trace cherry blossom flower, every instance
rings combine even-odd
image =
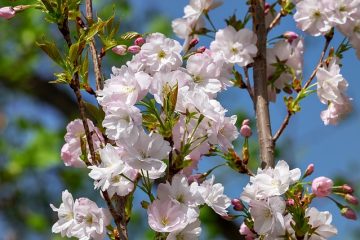
[[[164,183],[159,184],[157,191],[158,198],[161,200],[162,199],[170,198],[178,202],[186,205],[187,206],[197,206],[201,197],[198,192],[198,184],[194,181],[190,186],[188,183],[188,179],[182,174],[175,174],[172,179],[171,184],[168,182],[164,184]]]
[[[282,233],[284,228],[285,228],[284,223],[284,219],[283,214],[285,211],[286,206],[285,202],[281,197],[275,196],[276,197],[271,197],[265,200],[251,200],[249,204],[250,208],[249,210],[254,220],[254,229],[259,235],[265,234],[269,234],[273,236],[278,236]]]
[[[180,43],[170,38],[166,38],[163,34],[159,33],[154,33],[149,35],[146,39],[146,44],[142,45],[141,50],[138,54],[142,63],[144,67],[144,71],[148,72],[149,74],[153,74],[159,71],[170,71],[178,69],[182,64],[182,58],[180,54],[182,50]]]
[[[142,130],[140,132],[138,140],[134,144],[124,142],[124,159],[127,164],[133,168],[138,170],[143,175],[147,178],[147,174],[150,179],[156,179],[162,176],[165,172],[167,165],[161,160],[168,158],[168,153],[172,150],[170,146],[169,142],[165,141],[163,137],[157,133],[152,133],[149,135]]]
[[[340,72],[340,68],[335,59],[333,59],[327,67],[322,67],[318,69],[316,75],[318,82],[317,87],[317,93],[322,103],[326,104],[330,102],[340,105],[343,105],[346,100],[345,91],[347,90],[348,84],[346,80],[343,77]]]
[[[133,106],[125,105],[120,105],[117,107],[110,107],[106,109],[105,117],[102,123],[102,125],[106,128],[105,132],[109,139],[116,140],[122,140],[126,139],[126,141],[133,142],[137,140],[142,122],[142,116],[139,109]]]
[[[201,232],[200,221],[198,220],[195,221],[189,224],[183,229],[180,231],[173,231],[167,236],[166,240],[177,240],[181,239],[192,240],[198,240]]]
[[[257,49],[256,45],[257,38],[255,34],[251,30],[247,29],[243,29],[236,31],[232,26],[228,26],[224,29],[220,29],[216,34],[215,39],[216,40],[211,43],[210,48],[217,57],[224,60],[225,62],[233,64],[237,64],[242,67],[246,66],[254,61],[253,59],[257,53]]]
[[[72,232],[71,231],[73,227],[76,223],[74,217],[74,203],[73,196],[67,191],[69,190],[66,190],[62,192],[62,202],[59,207],[60,208],[56,208],[53,204],[50,204],[50,208],[51,207],[53,211],[58,212],[58,216],[59,220],[52,226],[52,232],[57,233],[61,233],[61,236],[71,237],[72,236]]]
[[[177,202],[168,198],[163,200],[158,199],[154,200],[148,207],[148,223],[152,229],[158,232],[171,232],[180,231],[184,229],[188,224],[196,220],[197,216],[195,218],[192,211],[188,216],[189,208]]]
[[[208,14],[207,13],[207,12],[215,8],[220,6],[222,3],[222,1],[210,0],[190,0],[190,3],[184,9],[185,16],[183,17],[188,18],[192,17],[194,18],[198,18],[204,13]]]
[[[331,29],[333,25],[329,18],[331,16],[332,12],[328,5],[328,1],[324,0],[312,1],[314,0],[301,0],[296,5],[296,13],[294,14],[294,18],[296,22],[298,27],[303,31],[305,31],[310,34],[314,36],[318,36],[326,33]]]
[[[256,234],[250,230],[244,222],[241,225],[239,230],[240,234],[245,236],[245,240],[254,240],[256,238]]]
[[[200,186],[198,191],[199,191],[203,199],[205,204],[206,204],[210,207],[218,214],[222,216],[226,216],[227,214],[227,210],[226,210],[231,204],[231,199],[227,197],[227,196],[223,194],[224,188],[222,184],[218,183],[214,184],[215,179],[213,175],[210,179],[204,181]]]
[[[61,157],[64,162],[65,166],[78,167],[86,167],[85,162],[81,158],[82,153],[81,146],[81,141],[84,141],[87,150],[88,156],[87,156],[90,162],[91,160],[90,154],[85,134],[84,126],[81,119],[76,119],[67,125],[67,132],[64,137],[66,142],[63,146],[61,150]],[[87,121],[92,138],[95,151],[99,149],[103,141],[102,133],[94,125],[91,120],[87,119]]]
[[[74,217],[76,220],[76,224],[72,229],[73,236],[74,236],[83,240],[88,240],[92,239],[97,240],[101,240],[105,238],[106,232],[106,226],[110,224],[110,214],[107,209],[99,208],[96,203],[86,198],[80,198],[75,201],[74,206]]]
[[[137,173],[137,171],[128,166],[122,159],[120,151],[116,149],[111,145],[107,144],[104,148],[99,151],[101,159],[101,162],[99,166],[91,166],[87,167],[92,170],[89,174],[90,177],[95,180],[95,188],[101,188],[102,191],[108,190],[109,197],[112,197],[115,193],[120,196],[124,196],[131,192],[134,187],[133,183],[128,179],[135,180]],[[125,177],[120,175],[125,175]]]
[[[328,211],[322,212],[318,211],[316,208],[312,207],[308,209],[307,208],[305,215],[305,217],[309,217],[309,223],[314,231],[314,233],[310,235],[312,236],[307,235],[305,238],[307,240],[325,240],[337,234],[337,230],[332,224],[331,226],[332,219],[332,215]]]
[[[173,31],[179,38],[184,39],[183,50],[185,52],[187,51],[189,47],[190,41],[198,36],[196,33],[197,32],[201,29],[205,27],[205,23],[203,19],[202,18],[198,19],[197,19],[193,17],[188,17],[190,18],[178,18],[172,21],[172,27]]]
[[[262,199],[273,196],[279,196],[283,194],[288,190],[290,185],[294,183],[301,178],[301,174],[300,169],[296,168],[297,169],[290,170],[288,165],[285,161],[281,160],[276,164],[275,168],[258,169],[257,174],[253,177],[250,178],[250,183],[244,188],[244,192],[242,193],[241,198],[243,201],[247,202],[258,199]]]
[[[134,105],[137,101],[141,100],[148,92],[151,81],[150,76],[144,72],[140,71],[139,72],[135,72],[130,68],[124,65],[120,68],[112,68],[113,73],[110,79],[106,80],[104,85],[104,89],[97,91],[97,99],[99,103],[105,110],[109,107],[119,107],[119,105],[126,104],[130,106]]]

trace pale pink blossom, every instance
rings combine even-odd
[[[134,106],[131,106],[123,104],[125,105],[120,105],[116,107],[111,107],[107,108],[105,113],[105,117],[102,124],[106,129],[105,133],[109,139],[116,140],[134,142],[137,140],[142,122],[142,116],[139,109]]]
[[[276,197],[271,197],[265,200],[252,200],[249,204],[250,208],[249,210],[254,220],[254,231],[261,235],[264,234],[269,234],[273,236],[277,236],[281,235],[285,227],[284,219],[283,214],[285,212],[286,206],[285,202],[281,197],[275,196]]]
[[[322,212],[318,211],[316,208],[312,207],[312,208],[307,209],[304,216],[309,218],[309,224],[312,228],[315,231],[309,236],[310,235],[305,236],[305,240],[325,240],[337,234],[337,229],[332,225],[331,224],[332,220],[332,216],[330,212],[326,211]]]
[[[52,209],[52,210],[58,213],[58,220],[52,227],[52,232],[57,233],[61,233],[62,238],[63,237],[70,237],[72,236],[72,232],[71,232],[73,227],[76,223],[74,217],[74,200],[72,195],[67,191],[69,190],[66,190],[62,192],[62,202],[59,207],[60,208],[56,208],[53,204],[49,204]]]
[[[111,220],[110,214],[107,209],[99,208],[96,203],[86,198],[80,198],[75,201],[74,206],[74,217],[76,220],[76,224],[72,229],[73,236],[74,236],[83,240],[88,240],[92,239],[97,240],[102,240],[106,235],[106,226],[110,224]]]
[[[233,64],[237,64],[242,67],[246,66],[254,61],[253,59],[257,53],[257,49],[256,45],[257,39],[256,35],[250,30],[245,28],[237,31],[231,26],[227,26],[225,29],[221,29],[216,33],[215,40],[211,43],[210,48],[213,53],[217,55],[217,57],[224,60],[225,62]]]
[[[318,197],[324,197],[329,196],[332,192],[333,182],[331,179],[322,176],[322,177],[315,178],[312,183],[312,192]]]
[[[151,179],[156,179],[162,176],[165,172],[167,165],[162,161],[168,158],[168,153],[172,150],[168,141],[165,141],[163,137],[157,133],[146,134],[142,129],[139,133],[139,137],[136,142],[132,143],[124,142],[123,145],[125,154],[124,155],[124,160],[127,164],[133,168],[138,170],[140,174],[144,175],[144,177],[148,177]]]
[[[146,39],[146,43],[142,46],[139,55],[140,60],[144,67],[144,71],[150,74],[160,71],[170,71],[178,69],[182,64],[182,58],[180,54],[182,48],[179,42],[169,38],[166,38],[163,34],[159,33],[154,33],[149,35]]]
[[[321,112],[320,116],[325,125],[335,125],[348,114],[352,111],[351,99],[349,98],[344,98],[345,102],[344,103],[346,104],[338,104],[330,102],[327,109]]]
[[[188,216],[188,208],[180,203],[167,198],[161,200],[157,199],[152,202],[148,207],[147,214],[148,212],[148,221],[149,225],[154,231],[161,232],[171,232],[180,231],[184,229],[188,224],[196,220],[192,215]]]
[[[215,179],[213,175],[211,178],[203,182],[200,186],[198,191],[199,191],[203,199],[205,204],[212,208],[216,213],[222,216],[226,216],[227,214],[227,210],[226,210],[231,204],[231,200],[222,192],[224,192],[224,188],[222,184],[218,183],[214,184]]]
[[[294,14],[294,18],[296,22],[298,27],[303,31],[305,31],[310,34],[314,36],[318,36],[326,33],[331,29],[333,25],[330,18],[332,13],[331,8],[330,9],[327,0],[319,0],[315,1],[311,0],[301,0],[296,5],[296,13]]]
[[[221,5],[222,3],[222,1],[210,0],[190,0],[190,3],[184,8],[185,18],[189,18],[191,17],[197,19],[204,13],[207,14],[207,12]]]
[[[172,27],[173,31],[179,38],[184,39],[183,50],[185,53],[189,48],[191,39],[195,38],[199,35],[195,33],[205,27],[205,22],[202,18],[198,19],[191,17],[187,18],[178,18],[172,21]]]
[[[177,240],[181,239],[192,240],[198,240],[201,232],[200,221],[198,220],[195,221],[187,225],[184,229],[176,231],[172,231],[167,237],[166,240]]]
[[[90,153],[87,142],[84,127],[81,119],[77,119],[67,124],[67,132],[64,137],[66,142],[63,146],[61,150],[61,157],[64,162],[65,166],[78,167],[86,167],[85,162],[81,159],[82,151],[81,146],[81,142],[83,142],[86,148],[87,156],[86,156],[91,163],[91,158]],[[99,129],[95,127],[91,120],[87,119],[87,122],[92,139],[95,151],[99,149],[103,141],[102,134]]]
[[[133,105],[138,101],[142,100],[148,92],[151,81],[151,77],[143,71],[135,72],[130,68],[124,65],[120,68],[112,68],[113,73],[110,79],[106,80],[104,85],[104,89],[97,91],[97,99],[99,103],[104,109],[106,112],[106,108],[111,107],[118,107],[125,104],[129,105]]]

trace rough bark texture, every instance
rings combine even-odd
[[[254,75],[254,96],[256,111],[256,117],[260,151],[261,164],[262,168],[270,167],[274,167],[274,146],[272,138],[270,119],[268,104],[266,69],[266,53],[267,31],[265,24],[265,14],[264,10],[265,2],[264,0],[253,0],[252,4],[254,31],[257,36],[257,42],[258,54],[254,62],[254,67],[253,71]]]

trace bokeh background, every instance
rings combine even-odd
[[[61,191],[68,189],[76,198],[84,196],[97,201],[99,205],[105,206],[97,191],[93,190],[92,181],[88,178],[86,169],[72,169],[64,167],[60,157],[60,149],[64,142],[65,127],[68,122],[78,117],[77,105],[69,86],[48,84],[57,68],[34,43],[43,36],[57,41],[59,47],[66,47],[57,30],[44,20],[44,15],[37,11],[29,10],[8,21],[0,19],[0,239],[8,240],[21,239],[62,239],[51,233],[51,226],[56,220],[56,216],[49,207],[50,202],[58,206],[61,200]],[[359,190],[360,170],[359,152],[360,146],[360,120],[359,116],[360,104],[360,63],[352,49],[344,55],[342,72],[350,85],[348,94],[353,98],[354,111],[337,126],[324,126],[318,114],[325,108],[314,94],[301,102],[302,110],[292,118],[289,126],[279,141],[277,151],[277,159],[285,159],[293,166],[300,167],[303,171],[309,163],[315,163],[315,176],[328,176],[340,183],[347,182]],[[120,23],[120,33],[132,30],[142,33],[158,31],[172,37],[170,21],[183,15],[183,8],[188,2],[184,0],[103,0],[94,2],[94,8],[97,16],[106,19],[114,12],[117,19]],[[270,38],[277,36],[288,30],[296,31],[305,38],[305,46],[304,77],[309,76],[317,62],[323,45],[323,39],[307,36],[296,29],[291,16],[282,20],[281,25],[271,32]],[[204,210],[203,215],[203,239],[239,239],[235,234],[241,221],[233,223],[227,222]],[[238,114],[240,123],[244,117],[253,118],[254,114],[250,100],[245,91],[233,88],[219,95],[220,102],[228,109],[230,114]],[[315,202],[316,207],[322,210],[330,210],[333,214],[333,224],[338,227],[339,233],[334,239],[360,239],[360,225],[358,221],[350,221],[342,218],[334,203],[327,199]],[[248,177],[236,173],[226,168],[215,170],[216,180],[225,184],[226,194],[233,198],[238,197],[243,187],[248,181]],[[151,234],[146,224],[147,219],[144,210],[140,208],[139,202],[143,195],[139,192],[136,196],[134,209],[136,209],[130,225],[130,239],[144,239],[151,238]],[[232,0],[225,0],[223,6],[209,13],[218,29],[225,27],[224,19],[235,13],[240,19],[246,10],[244,1]],[[273,132],[277,130],[286,114],[281,95],[276,104],[271,104],[271,117]],[[111,66],[120,66],[122,60],[116,54],[108,53],[103,66],[104,76],[109,77]],[[217,158],[206,158],[201,162],[199,171],[204,171],[224,161]],[[26,4],[30,1],[16,1],[0,0],[0,6]],[[337,46],[343,38],[336,31],[333,46]],[[210,39],[202,38],[200,44],[208,46]],[[253,153],[251,160],[255,166],[257,156]],[[94,100],[84,92],[85,97],[89,102]],[[252,144],[252,150],[256,153],[256,145]],[[252,139],[256,143],[256,135]],[[143,226],[141,232],[138,226]],[[240,139],[237,145],[242,143]]]

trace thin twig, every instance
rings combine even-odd
[[[315,68],[303,87],[304,88],[308,88],[311,83],[313,79],[314,79],[319,68],[322,66],[325,55],[332,39],[332,35],[330,32],[330,36],[325,36],[326,39],[323,50],[322,50],[319,61]],[[284,131],[287,126],[288,126],[290,119],[293,114],[292,113],[288,111],[288,112],[280,127],[276,133],[273,137],[274,146],[276,143],[276,142]]]
[[[99,59],[94,38],[92,38],[89,44],[92,57],[95,75],[96,85],[96,89],[98,90],[103,89],[103,82],[101,72],[101,60]],[[93,22],[93,17],[92,0],[86,0],[86,15],[87,21],[89,26],[91,26]]]
[[[250,81],[248,70],[248,67],[245,67],[243,68],[245,77],[245,82],[246,88],[254,104],[254,95],[253,90],[251,86]]]
[[[269,33],[280,21],[283,16],[286,16],[283,14],[283,10],[282,8],[270,24],[268,28],[267,29],[267,33]]]

